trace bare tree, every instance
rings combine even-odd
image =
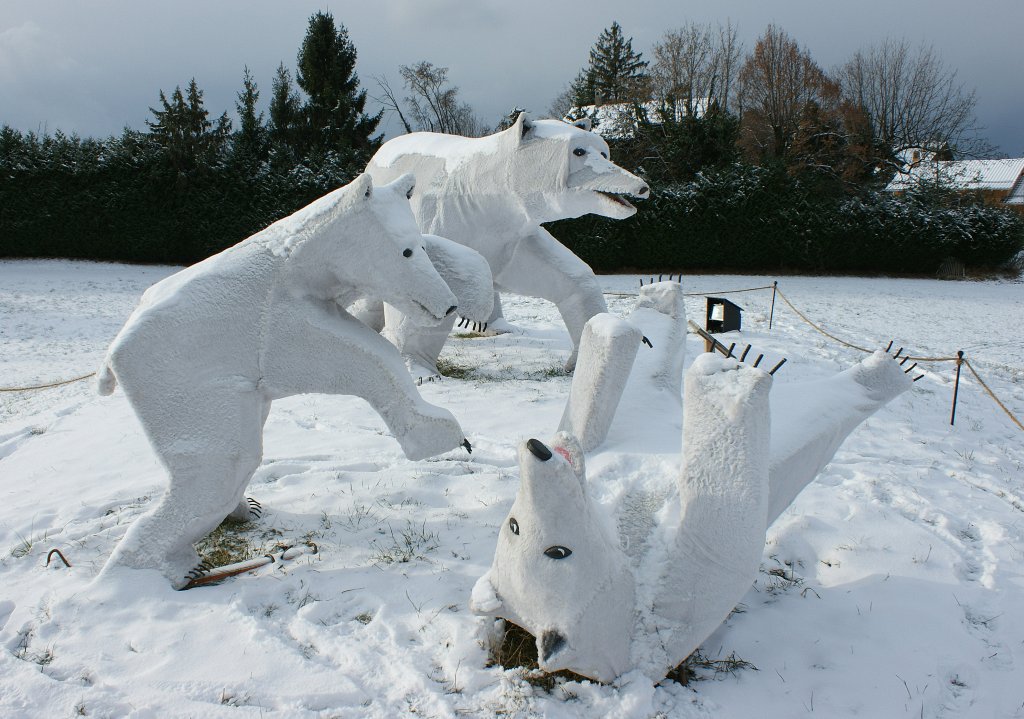
[[[974,109],[976,102],[975,92],[966,90],[958,81],[956,70],[947,68],[931,46],[912,47],[906,40],[895,40],[891,38],[856,54],[838,73],[845,96],[864,110],[870,119],[878,147],[881,162],[897,164],[900,153],[911,148],[949,149],[958,153],[977,156],[991,149],[976,133]]]
[[[667,31],[653,49],[653,62],[651,68],[652,83],[656,95],[674,109],[679,109],[690,115],[701,109],[701,104],[715,102],[722,111],[728,109],[729,97],[739,53],[735,27],[730,23],[716,29],[709,25],[691,23],[676,29]]]
[[[575,107],[575,94],[572,85],[566,85],[562,89],[553,99],[547,111],[548,117],[560,120],[569,115]]]
[[[399,119],[402,123],[406,133],[410,133],[414,131],[412,127],[402,111],[401,105],[385,76],[374,76],[374,80],[382,92],[382,96],[373,98],[382,106],[386,112],[392,112],[398,115]]]
[[[769,25],[740,69],[738,77],[738,96],[741,119],[740,145],[747,155],[760,159],[774,158],[786,159],[797,136],[806,112],[812,108],[815,113],[835,114],[841,99],[838,84],[829,78],[808,53],[776,25]]]
[[[400,66],[399,70],[406,88],[412,93],[405,98],[411,116],[421,130],[468,136],[479,136],[487,132],[468,104],[459,102],[457,87],[448,85],[448,68],[436,66],[427,61],[422,61],[410,66]]]

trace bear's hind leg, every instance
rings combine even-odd
[[[200,562],[193,545],[214,529],[239,505],[249,481],[259,464],[262,454],[262,423],[265,418],[267,402],[256,393],[209,387],[189,393],[179,404],[194,410],[189,418],[165,416],[151,406],[135,407],[169,476],[167,492],[151,511],[134,521],[108,561],[104,571],[118,566],[158,570],[177,588],[182,588]]]

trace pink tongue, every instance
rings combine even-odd
[[[569,452],[565,448],[559,447],[553,447],[552,449],[557,453],[567,460],[571,462]]]

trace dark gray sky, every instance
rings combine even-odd
[[[96,137],[119,133],[122,127],[143,128],[160,90],[170,91],[195,76],[212,116],[226,110],[232,114],[246,64],[259,83],[265,108],[275,67],[283,60],[291,70],[311,13],[327,9],[347,27],[358,52],[357,73],[371,96],[378,92],[372,77],[384,75],[399,89],[398,65],[424,60],[450,68],[450,78],[486,124],[492,125],[510,108],[518,105],[543,115],[554,97],[586,63],[588,51],[602,29],[616,19],[644,55],[666,30],[691,22],[734,22],[747,50],[770,22],[778,24],[807,49],[826,70],[846,61],[854,51],[892,36],[933,44],[966,87],[977,90],[977,113],[982,132],[1004,155],[1024,156],[1024,3],[1020,0],[736,0],[657,0],[642,2],[523,0],[365,0],[359,2],[283,0],[179,0],[157,3],[134,0],[0,0],[0,122],[22,130],[75,132]],[[392,135],[399,131],[397,119],[381,126]]]

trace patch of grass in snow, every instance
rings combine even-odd
[[[263,546],[255,541],[250,533],[257,527],[253,522],[228,517],[214,530],[196,544],[196,549],[202,560],[215,567],[225,566],[267,554]]]
[[[15,532],[18,538],[19,543],[10,549],[10,556],[14,558],[22,558],[28,556],[32,551],[34,546],[39,542],[45,542],[48,538],[48,529],[40,536],[36,536],[32,530],[27,538],[19,532]]]
[[[793,561],[781,561],[774,555],[769,558],[775,562],[777,566],[766,568],[763,564],[760,568],[760,573],[767,576],[763,581],[763,587],[768,594],[783,592],[803,584],[804,579],[795,574]],[[797,565],[802,564],[797,561]]]
[[[438,359],[436,366],[440,374],[445,377],[457,379],[466,379],[470,377],[474,374],[475,368],[467,365],[460,364],[448,358],[443,357]]]
[[[426,560],[426,554],[437,549],[441,545],[438,534],[425,529],[425,522],[418,527],[412,522],[407,520],[405,528],[397,533],[392,526],[388,525],[391,543],[387,545],[380,545],[375,542],[375,550],[372,556],[372,563],[380,565],[388,565],[396,563],[406,563],[416,559]]]
[[[531,685],[549,692],[567,681],[589,681],[584,677],[567,670],[550,673],[544,672],[539,666],[535,637],[524,629],[508,621],[504,621],[504,630],[490,637],[488,649],[488,661],[486,666],[499,666],[507,670],[520,670],[522,679]]]
[[[757,667],[751,663],[740,658],[733,652],[721,659],[712,659],[703,653],[701,649],[697,649],[685,660],[668,674],[666,678],[684,686],[696,681],[700,681],[708,679],[719,679],[725,676],[733,676],[744,670],[758,671]]]

